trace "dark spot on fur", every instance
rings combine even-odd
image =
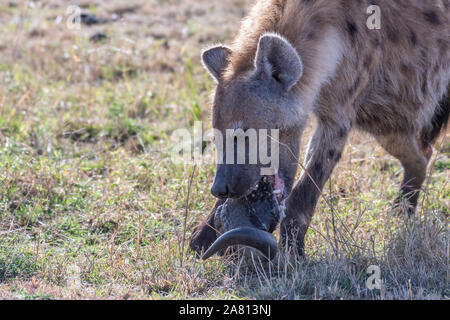
[[[401,72],[406,76],[409,76],[409,74],[411,70],[409,66],[405,63],[402,63],[401,67],[400,68]]]
[[[415,47],[417,44],[417,34],[413,31],[411,31],[410,38],[411,42]]]
[[[387,36],[390,41],[394,43],[398,43],[399,41],[399,36],[397,30],[394,29],[394,26],[392,26],[387,28]]]
[[[427,61],[428,60],[428,56],[427,52],[425,48],[422,48],[421,51],[421,56],[423,60],[423,61]]]
[[[334,149],[330,149],[328,153],[328,157],[329,159],[333,159],[336,152]]]
[[[381,42],[379,38],[378,37],[374,37],[371,41],[374,47],[379,47],[381,44]]]
[[[316,179],[316,183],[320,184],[322,179],[323,179],[323,168],[322,164],[318,162],[314,166],[314,170],[313,179]]]
[[[347,129],[345,127],[341,127],[339,131],[339,137],[342,138],[347,134]]]
[[[426,21],[432,24],[437,25],[441,25],[442,23],[439,17],[435,11],[431,10],[427,11],[426,10],[423,14]]]
[[[358,29],[356,25],[353,21],[347,21],[347,31],[349,32],[350,36],[352,39],[352,41],[355,41],[356,36],[358,32]]]
[[[440,65],[435,65],[435,67],[433,69],[433,73],[435,73],[435,74],[439,72],[440,68]]]
[[[423,95],[426,95],[428,90],[426,89],[428,88],[427,83],[427,79],[425,78],[422,83],[422,87],[421,88]]]

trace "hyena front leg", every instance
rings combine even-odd
[[[281,225],[281,238],[282,244],[287,248],[295,250],[302,256],[304,252],[304,238],[311,221],[314,211],[323,187],[330,176],[334,168],[340,159],[347,140],[350,129],[350,125],[340,124],[329,125],[319,124],[309,144],[306,159],[305,169],[296,185],[290,195],[286,200],[286,216]]]

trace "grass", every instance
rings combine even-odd
[[[307,260],[297,260],[284,254],[273,265],[263,266],[215,258],[207,262],[196,261],[185,242],[194,226],[215,203],[208,190],[215,174],[212,166],[177,165],[170,161],[171,133],[178,128],[191,128],[198,119],[209,125],[209,96],[214,84],[202,68],[199,58],[200,49],[210,43],[229,40],[250,1],[128,1],[126,6],[117,1],[82,1],[81,6],[102,17],[120,14],[121,20],[71,31],[66,25],[66,7],[56,0],[31,6],[28,2],[10,1],[0,5],[0,83],[0,297],[7,299],[213,299],[446,299],[450,296],[448,266],[449,259],[450,145],[447,132],[439,139],[416,217],[409,220],[394,215],[392,207],[401,177],[401,167],[369,137],[356,132],[352,137],[343,158],[324,191],[307,238]],[[367,267],[377,265],[381,269],[382,287],[372,291],[367,288]],[[88,38],[97,31],[105,31],[109,38],[99,43],[91,43]]]

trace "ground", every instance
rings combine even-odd
[[[0,298],[11,299],[287,299],[449,299],[449,273],[450,141],[448,132],[438,139],[417,214],[410,219],[395,215],[391,205],[397,196],[402,170],[398,162],[387,154],[367,135],[354,132],[342,160],[324,190],[307,239],[306,260],[282,257],[271,266],[244,266],[220,257],[204,262],[195,259],[187,244],[191,230],[213,206],[214,200],[209,191],[214,175],[214,166],[174,164],[170,159],[172,131],[181,128],[192,129],[195,120],[210,123],[210,93],[215,84],[202,68],[199,57],[202,48],[210,44],[230,41],[251,2],[247,0],[194,0],[32,1],[11,0],[0,2],[0,184]],[[92,25],[81,24],[79,30],[73,22],[73,3],[97,16],[100,23]],[[380,267],[381,289],[369,290],[367,269],[372,265]],[[90,37],[103,31],[105,36]]]

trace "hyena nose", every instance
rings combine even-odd
[[[213,185],[211,189],[211,193],[216,197],[221,199],[230,198],[237,198],[243,195],[250,188],[249,184],[244,182],[249,179],[241,179],[244,173],[240,171],[232,170],[235,169],[231,166],[218,165],[216,172],[215,179]]]
[[[229,189],[227,184],[225,181],[221,181],[217,179],[216,179],[211,189],[211,193],[216,197],[222,199],[228,198],[230,196],[229,191]]]
[[[242,195],[244,193],[242,192],[240,193],[235,191],[231,186],[225,183],[223,184],[218,184],[214,183],[211,189],[211,193],[216,197],[220,199],[236,198]]]

